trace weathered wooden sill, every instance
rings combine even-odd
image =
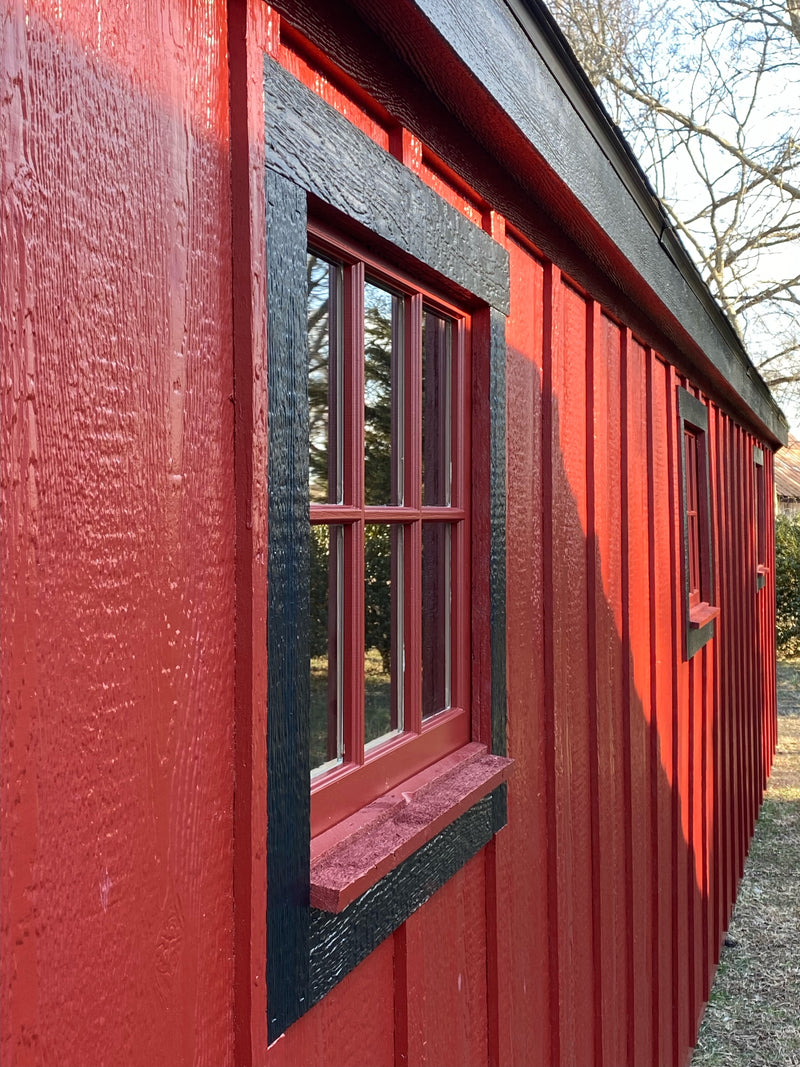
[[[691,629],[697,629],[702,628],[712,621],[719,615],[720,611],[719,607],[710,604],[706,602],[703,602],[690,609],[689,622]]]
[[[338,914],[394,868],[508,778],[513,763],[511,759],[489,754],[484,744],[471,743],[390,791],[348,819],[315,838],[311,850],[310,904],[313,908]]]

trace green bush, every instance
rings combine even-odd
[[[780,514],[776,519],[776,603],[777,649],[780,654],[791,656],[800,654],[800,516],[790,518]]]

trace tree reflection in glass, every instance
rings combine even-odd
[[[399,297],[371,282],[366,282],[364,288],[364,465],[365,505],[402,504],[404,390],[402,360],[403,302]]]
[[[397,524],[368,524],[365,529],[365,743],[370,744],[382,739],[394,731],[403,729],[403,596],[403,527]]]
[[[343,421],[343,387],[341,329],[342,267],[310,251],[307,256],[307,280],[308,290],[307,313],[309,427],[309,494],[311,503],[341,503],[343,499],[343,465],[342,461]]]

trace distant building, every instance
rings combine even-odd
[[[792,516],[800,515],[800,440],[790,435],[788,447],[776,454],[774,461],[774,476],[777,513]]]

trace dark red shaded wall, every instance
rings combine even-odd
[[[2,686],[3,837],[1,975],[2,1063],[223,1063],[232,1048],[232,922],[234,532],[230,197],[225,5],[12,3],[3,7],[2,95],[3,565]]]
[[[3,589],[3,909],[0,927],[0,1028],[3,1063],[522,1064],[674,1064],[687,1060],[739,880],[775,744],[773,577],[756,593],[754,429],[708,394],[687,361],[601,269],[576,250],[366,26],[323,4],[285,3],[295,29],[260,1],[139,7],[110,0],[89,13],[16,3],[5,15],[2,61]],[[262,57],[267,51],[385,147],[402,144],[405,163],[510,251],[512,312],[507,325],[508,745],[514,764],[507,828],[282,1038],[267,1048],[264,975],[266,894],[266,379]],[[683,659],[677,385],[709,403],[717,636],[688,663]],[[772,452],[765,448],[766,489],[772,491]]]

